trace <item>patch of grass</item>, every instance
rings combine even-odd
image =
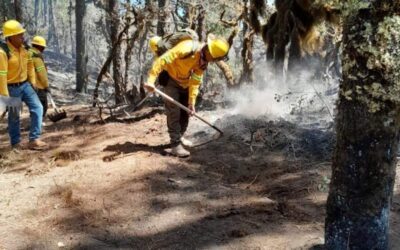
[[[81,202],[79,198],[75,197],[74,196],[74,189],[76,189],[75,185],[71,185],[61,186],[55,183],[55,186],[50,190],[49,194],[52,196],[58,197],[62,202],[64,205],[64,207],[74,207],[78,206]]]
[[[11,167],[12,166],[22,162],[23,160],[21,156],[20,157],[20,152],[19,152],[16,150],[9,150],[11,151],[4,152],[0,152],[0,169],[3,168]]]

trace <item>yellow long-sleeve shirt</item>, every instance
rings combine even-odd
[[[31,84],[36,85],[36,80],[34,70],[33,62],[30,53],[22,46],[17,50],[11,43],[7,41],[8,48],[10,49],[10,56],[8,59],[6,52],[0,49],[0,95],[9,96],[7,85],[9,85],[21,82],[28,80]]]
[[[199,87],[201,83],[203,74],[203,70],[200,65],[201,49],[202,46],[198,46],[194,53],[192,49],[196,47],[194,43],[198,43],[191,40],[185,40],[163,54],[161,57],[157,58],[153,64],[152,68],[149,72],[147,83],[154,86],[154,84],[159,74],[164,70],[168,72],[169,76],[173,78],[178,84],[184,88],[189,88],[189,104],[194,105],[199,91]]]
[[[47,89],[49,85],[48,84],[48,78],[47,69],[45,65],[45,63],[43,59],[42,54],[39,50],[33,47],[29,50],[30,55],[32,58],[35,71],[36,83],[36,87],[39,89]]]

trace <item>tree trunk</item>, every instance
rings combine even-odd
[[[136,30],[132,36],[133,37],[130,37],[128,45],[127,43],[127,48],[124,59],[125,59],[125,86],[128,86],[129,82],[129,72],[132,59],[133,50],[137,40],[138,40],[139,36],[143,33],[144,25],[144,23],[143,22],[136,24]],[[131,87],[134,88],[134,86]],[[135,96],[132,97],[135,98]],[[140,56],[139,59],[140,61]]]
[[[69,3],[68,9],[69,23],[70,32],[71,50],[71,56],[72,58],[76,58],[76,55],[75,50],[73,45],[74,43],[73,27],[72,23],[73,9],[73,5],[72,0],[70,0]]]
[[[76,0],[75,3],[75,7],[76,29],[76,91],[80,93],[87,92],[87,61],[86,42],[86,38],[85,33],[83,28],[86,9],[86,5],[84,1]]]
[[[206,12],[202,5],[200,5],[198,9],[197,24],[196,31],[199,37],[199,41],[206,41],[206,26],[205,28],[206,20],[205,22],[206,16]]]
[[[128,31],[132,24],[128,23],[129,24],[126,24],[124,28],[118,35],[110,50],[109,54],[104,64],[103,65],[97,78],[96,84],[93,95],[93,106],[94,108],[97,104],[99,95],[99,87],[103,77],[105,75],[109,68],[112,61],[115,56],[117,49],[118,44],[122,43],[122,38],[124,34]]]
[[[14,9],[13,8],[12,4],[14,4],[9,0],[4,0],[0,1],[0,16],[1,20],[0,21],[1,23],[4,22],[10,18],[10,10]]]
[[[336,148],[333,157],[332,176],[327,204],[327,215],[325,223],[325,242],[327,249],[388,249],[389,216],[390,206],[395,178],[396,154],[398,146],[400,121],[399,117],[400,57],[400,49],[398,45],[400,38],[400,2],[388,0],[375,1],[369,0],[370,7],[356,11],[348,16],[344,26],[343,71],[343,81],[340,87],[337,122],[337,137]]]
[[[68,43],[66,42],[68,37],[68,33],[66,32],[64,32],[62,33],[60,38],[62,42],[60,49],[61,49],[62,46],[62,53],[65,55],[69,54],[67,52],[67,47]],[[66,31],[68,28],[64,21],[61,18],[60,24],[61,22],[61,30]]]
[[[254,39],[255,33],[252,28],[250,28],[248,24],[244,22],[243,27],[243,47],[241,53],[243,66],[242,73],[239,80],[239,85],[243,83],[251,83],[253,80],[253,70],[254,66],[253,59],[253,53]]]
[[[43,0],[43,14],[42,12],[44,20],[43,23],[44,27],[47,23],[47,19],[48,9],[48,0]]]
[[[158,9],[159,7],[158,14],[157,33],[157,35],[162,36],[163,36],[171,31],[170,24],[171,26],[170,19],[170,1],[168,0],[158,0]]]
[[[60,47],[57,33],[56,26],[56,21],[54,17],[53,6],[53,0],[49,0],[49,23],[48,40],[48,44],[53,44],[54,46],[55,52],[60,53]]]
[[[21,1],[19,0],[14,0],[14,7],[15,15],[15,19],[22,23],[24,22],[23,16],[22,5]]]
[[[125,40],[121,43],[116,44],[115,56],[114,56],[112,61],[113,65],[113,75],[115,94],[115,100],[116,104],[124,103],[124,94],[126,91],[126,87],[124,83],[124,73],[122,53],[122,43],[126,42]],[[110,0],[108,3],[108,11],[110,18],[110,30],[112,44],[116,41],[118,37],[120,25],[119,6],[119,0]]]
[[[38,20],[39,6],[40,8],[39,4],[39,0],[35,0],[34,5],[34,18],[35,26],[35,30],[37,30],[38,24]]]

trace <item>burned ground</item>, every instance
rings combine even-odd
[[[86,107],[76,106],[67,108],[69,118],[45,128],[44,140],[52,145],[50,150],[39,153],[27,150],[20,154],[8,151],[5,125],[1,124],[1,154],[2,164],[0,168],[0,247],[7,249],[52,249],[61,247],[68,249],[283,249],[307,249],[323,243],[325,206],[330,174],[330,153],[334,144],[334,136],[331,130],[306,129],[285,121],[268,121],[264,118],[252,120],[239,116],[218,117],[213,120],[224,130],[224,136],[207,144],[192,149],[192,157],[185,159],[178,159],[164,154],[163,150],[168,144],[164,115],[153,108],[144,108],[127,120],[99,122],[97,110]],[[397,185],[392,211],[392,244],[398,244],[399,200]],[[193,120],[190,130],[192,137],[207,135],[214,132],[205,128],[197,121]],[[208,116],[214,112],[202,114]]]

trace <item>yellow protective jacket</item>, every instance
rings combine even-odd
[[[11,43],[7,41],[8,48],[10,49],[10,56],[8,59],[6,52],[0,49],[0,95],[9,96],[7,85],[10,85],[14,83],[19,83],[27,80],[35,86],[36,82],[33,63],[32,58],[29,52],[22,46],[17,50]]]
[[[44,62],[42,54],[39,50],[33,47],[29,50],[29,54],[30,53],[32,58],[35,71],[36,85],[37,89],[46,89],[49,87],[48,82],[48,78],[47,69]]]
[[[164,70],[168,72],[169,76],[173,78],[178,84],[184,88],[189,88],[189,104],[195,105],[196,99],[199,92],[199,87],[201,83],[203,74],[203,69],[201,68],[200,61],[202,44],[193,44],[198,42],[190,40],[186,40],[181,42],[171,49],[166,52],[160,57],[156,59],[149,73],[147,84],[155,86],[154,84],[159,74]],[[195,51],[192,50],[196,47]]]

